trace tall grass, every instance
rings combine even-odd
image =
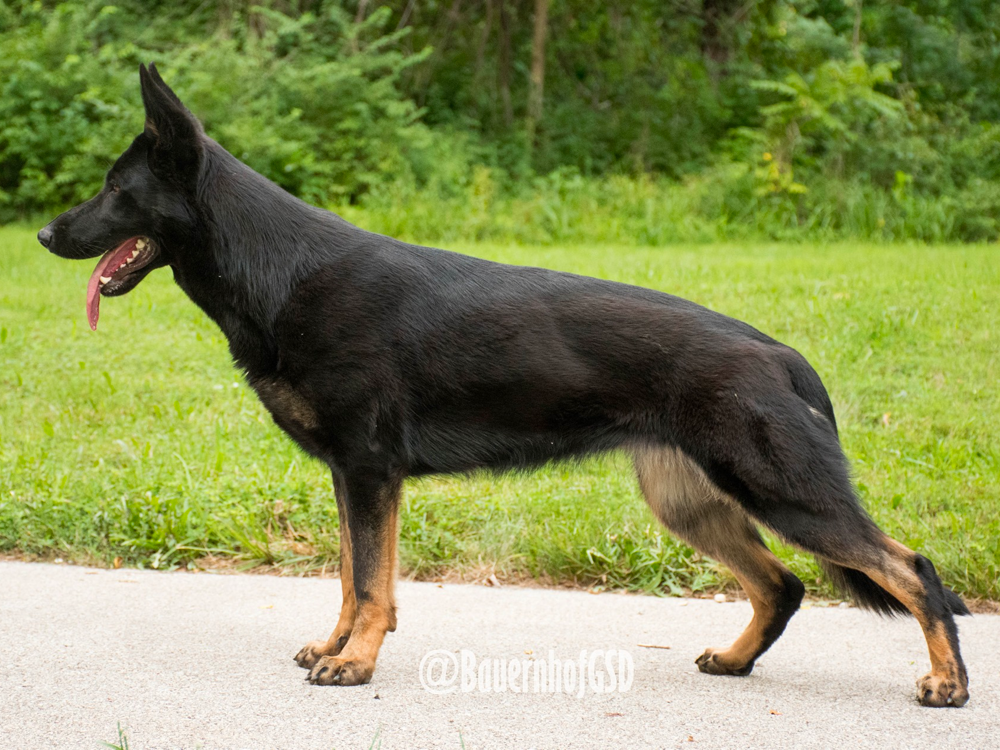
[[[889,242],[993,241],[1000,230],[1000,185],[982,182],[944,198],[913,194],[903,175],[892,192],[860,181],[825,180],[800,195],[773,189],[758,171],[744,164],[728,163],[681,181],[619,175],[587,178],[570,169],[534,178],[529,185],[513,189],[503,175],[483,166],[475,167],[468,178],[449,173],[447,181],[432,180],[425,185],[406,179],[373,188],[358,205],[334,207],[342,215],[369,229],[412,240],[429,242],[482,241],[532,244],[601,243],[654,246],[682,242],[769,241],[827,242],[842,240]]]

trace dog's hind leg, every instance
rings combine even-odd
[[[379,477],[362,476],[349,475],[344,478],[354,596],[356,608],[347,641],[336,654],[322,655],[312,667],[308,678],[313,684],[332,685],[354,685],[366,683],[372,678],[378,653],[386,633],[396,629],[396,618],[394,594],[399,502],[402,481],[401,477]]]
[[[712,418],[726,429],[713,433],[703,445],[706,471],[750,515],[789,542],[818,556],[837,584],[851,592],[861,606],[887,613],[911,613],[919,622],[927,639],[932,671],[918,682],[918,701],[927,706],[962,706],[968,699],[968,678],[960,653],[954,615],[969,613],[959,597],[943,585],[930,561],[883,534],[857,501],[835,430],[824,414],[783,390],[779,377],[767,383],[759,381],[726,404],[718,403]]]
[[[912,614],[920,624],[926,638],[932,670],[918,681],[918,701],[923,705],[937,707],[965,705],[969,698],[967,672],[960,653],[957,627],[953,616],[970,614],[958,595],[943,585],[931,561],[882,533],[852,499],[839,507],[829,506],[819,513],[803,513],[800,508],[788,507],[785,513],[771,519],[770,524],[775,531],[794,544],[815,554],[836,585],[851,593],[860,606],[886,614]],[[814,524],[826,520],[826,533],[818,533]]]
[[[839,586],[852,592],[861,605],[887,613],[903,612],[912,614],[919,622],[927,642],[932,671],[917,681],[918,701],[927,707],[961,707],[969,700],[968,676],[960,651],[955,615],[969,615],[969,610],[958,596],[942,584],[931,561],[880,532],[874,540],[853,540],[848,544],[816,552],[821,565]]]
[[[328,639],[312,641],[302,648],[296,656],[295,661],[302,667],[311,669],[322,656],[336,656],[341,652],[348,641],[354,626],[357,610],[354,588],[351,541],[344,483],[334,473],[334,483],[338,509],[340,533],[340,576],[343,598],[338,620],[335,629]]]
[[[696,661],[700,671],[713,674],[746,675],[752,671],[756,659],[776,641],[799,606],[804,594],[804,586],[767,548],[747,514],[708,479],[700,468],[678,449],[651,446],[638,449],[634,454],[636,470],[644,496],[659,520],[673,532],[699,550],[729,567],[750,598],[755,614],[743,634],[727,649],[707,649]]]

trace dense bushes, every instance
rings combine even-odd
[[[804,194],[765,193],[759,173],[767,170],[728,162],[678,182],[664,178],[615,176],[584,178],[573,170],[560,170],[535,179],[518,191],[504,190],[489,169],[479,167],[463,190],[440,193],[401,182],[381,187],[366,195],[360,206],[341,206],[336,209],[348,219],[371,230],[419,241],[495,240],[529,243],[571,243],[604,242],[657,245],[678,242],[769,239],[782,240],[833,240],[847,237],[877,241],[992,241],[997,237],[1000,212],[1000,183],[980,183],[953,195],[939,197],[915,194],[905,186],[889,191],[858,181],[822,181]]]
[[[397,35],[381,36],[387,9],[356,25],[343,10],[332,6],[321,17],[305,13],[296,20],[272,11],[262,16],[262,34],[241,39],[218,33],[203,41],[178,46],[166,55],[156,37],[122,44],[141,23],[141,7],[135,2],[128,9],[91,2],[59,5],[50,11],[26,5],[17,22],[0,35],[0,205],[10,215],[76,202],[92,193],[109,164],[141,129],[142,110],[137,81],[137,63],[155,59],[211,135],[260,172],[307,200],[326,205],[359,195],[373,185],[412,175],[421,180],[419,152],[427,149],[434,135],[419,123],[416,106],[400,94],[395,81],[401,71],[421,58],[402,54],[394,45]]]
[[[483,4],[341,0],[255,5],[239,0],[208,2],[41,3],[0,1],[0,222],[54,210],[92,195],[108,166],[140,129],[141,113],[136,71],[139,61],[155,60],[213,137],[259,171],[310,202],[330,206],[370,228],[426,241],[477,238],[551,242],[608,240],[640,243],[760,237],[995,241],[1000,224],[1000,94],[985,84],[1000,68],[994,37],[1000,29],[1000,10],[988,3],[865,2],[864,9],[843,0],[768,0],[754,5],[717,0],[675,5],[639,0],[623,8],[566,0],[551,8],[544,118],[526,129],[524,107],[531,39],[531,2],[491,0]]]

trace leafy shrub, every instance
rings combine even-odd
[[[992,94],[969,100],[972,61],[945,61],[958,32],[930,22],[924,10],[864,5],[862,28],[877,47],[850,41],[858,7],[783,0],[753,11],[731,40],[725,66],[697,46],[699,27],[688,12],[643,0],[619,17],[599,5],[570,0],[552,11],[566,34],[552,37],[545,120],[532,144],[518,124],[502,124],[483,67],[491,21],[475,31],[481,55],[474,64],[463,39],[432,51],[423,44],[445,44],[433,19],[441,4],[427,4],[425,21],[403,24],[398,3],[320,0],[286,13],[246,3],[126,0],[112,6],[93,0],[48,4],[15,0],[0,4],[0,222],[65,208],[94,194],[107,168],[140,129],[142,116],[136,71],[139,62],[154,60],[215,139],[254,168],[304,200],[335,208],[368,228],[427,242],[486,239],[537,242],[606,241],[649,244],[751,238],[831,238],[992,241],[1000,234],[1000,125],[973,119],[998,107]],[[986,71],[988,38],[1000,21],[984,9],[969,19],[976,65]],[[948,82],[919,56],[955,73]],[[445,5],[475,17],[473,6]]]
[[[112,7],[93,2],[58,4],[51,12],[25,5],[18,22],[0,38],[0,218],[72,204],[94,193],[106,169],[141,129],[142,111],[136,71],[139,61],[160,60],[162,73],[215,137],[237,156],[293,193],[320,204],[353,199],[377,185],[418,175],[428,167],[424,154],[439,137],[418,122],[419,110],[396,89],[399,74],[422,57],[398,51],[401,32],[383,34],[389,12],[383,9],[357,25],[340,7],[329,7],[319,15],[304,13],[296,19],[261,9],[265,23],[259,36],[239,38],[220,35],[174,47],[169,53],[138,43],[121,43],[142,12],[139,2]]]

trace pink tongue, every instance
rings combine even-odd
[[[136,237],[128,240],[104,255],[99,261],[88,282],[87,295],[87,315],[91,329],[96,331],[99,314],[100,289],[100,276],[109,275],[118,269],[131,254],[134,249],[138,238]]]

